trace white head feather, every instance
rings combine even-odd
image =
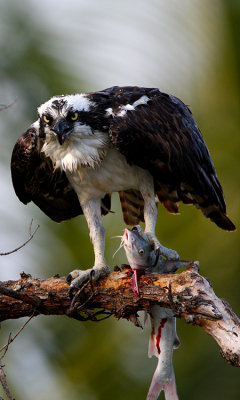
[[[40,116],[44,114],[45,113],[50,112],[54,115],[57,111],[55,107],[53,106],[55,101],[61,101],[64,103],[62,108],[61,110],[61,114],[64,115],[64,113],[70,109],[72,109],[78,111],[86,111],[86,112],[90,110],[91,106],[94,106],[95,103],[91,102],[86,95],[87,94],[75,94],[71,95],[63,95],[55,96],[50,99],[46,102],[39,106],[38,111],[38,112]]]
[[[46,156],[51,158],[56,168],[59,167],[66,171],[72,172],[82,165],[88,166],[94,168],[104,156],[108,139],[108,135],[105,133],[97,130],[93,131],[91,127],[80,121],[76,121],[74,129],[64,143],[60,145],[55,135],[51,131],[51,127],[46,125],[45,129],[46,139],[42,149]],[[73,94],[75,95],[55,96],[40,106],[38,110],[40,117],[44,114],[50,114],[54,120],[59,117],[65,118],[70,110],[78,112],[82,111],[87,112],[96,105],[95,103],[89,100],[86,94]],[[56,107],[55,102],[63,103],[60,107]]]

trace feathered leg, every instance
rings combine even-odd
[[[154,185],[152,177],[147,176],[146,178],[142,180],[141,190],[140,190],[144,200],[144,212],[145,228],[145,232],[149,239],[153,242],[155,250],[159,249],[161,254],[169,260],[179,260],[179,255],[175,250],[169,249],[162,245],[157,238],[155,234],[155,230],[158,213],[157,205],[156,203],[154,189]]]
[[[105,231],[102,223],[101,210],[101,200],[95,199],[91,199],[85,203],[81,203],[82,209],[87,221],[90,232],[90,237],[93,244],[94,249],[95,259],[94,267],[90,269],[84,270],[74,270],[69,274],[68,279],[71,283],[71,287],[79,287],[85,282],[90,279],[90,276],[94,280],[107,276],[110,272],[110,268],[108,267],[104,257],[105,243]]]

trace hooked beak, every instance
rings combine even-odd
[[[73,126],[72,126],[65,121],[66,120],[59,119],[55,124],[53,128],[52,127],[52,132],[53,132],[55,136],[57,136],[60,145],[62,145],[65,141],[68,136],[69,136],[73,129]]]

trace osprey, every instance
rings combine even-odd
[[[169,259],[178,259],[178,253],[161,245],[154,234],[157,217],[157,203],[161,202],[169,212],[177,214],[179,201],[200,208],[205,216],[209,218],[224,230],[233,231],[235,227],[226,214],[226,208],[221,186],[218,180],[208,149],[188,107],[178,98],[161,92],[155,88],[129,87],[115,87],[91,93],[55,96],[38,108],[38,118],[18,140],[13,150],[11,165],[13,185],[17,195],[24,204],[33,201],[44,213],[57,222],[69,219],[81,214],[85,215],[89,228],[95,255],[94,268],[86,271],[76,270],[69,275],[73,285],[77,286],[92,277],[96,279],[107,274],[109,270],[104,257],[105,236],[101,215],[107,214],[110,210],[111,192],[119,192],[124,220],[127,225],[137,225],[141,221],[145,222],[145,231],[163,256]]]

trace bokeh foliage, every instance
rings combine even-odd
[[[39,317],[31,326],[32,343],[43,353],[52,376],[57,382],[60,391],[67,383],[69,400],[142,399],[147,391],[157,361],[147,359],[148,331],[142,332],[129,323],[112,319],[99,323],[81,323],[62,317]],[[88,77],[83,76],[80,69],[77,77],[67,70],[66,64],[61,64],[44,50],[44,46],[51,46],[51,34],[36,27],[30,17],[24,13],[24,2],[21,10],[14,1],[11,6],[5,7],[2,17],[0,78],[6,100],[1,97],[1,103],[11,101],[14,93],[18,98],[17,105],[1,114],[4,128],[8,128],[8,137],[3,129],[1,135],[6,151],[1,152],[1,162],[7,164],[10,158],[10,151],[17,137],[36,117],[36,107],[52,95],[84,91],[88,89]],[[238,227],[240,219],[240,189],[239,185],[240,149],[240,101],[239,97],[240,75],[239,45],[240,41],[240,9],[238,1],[226,0],[222,2],[224,9],[224,34],[215,64],[202,82],[192,82],[193,103],[191,108],[210,150],[225,193],[229,214]],[[236,312],[240,311],[239,301],[240,259],[239,233],[228,234],[218,229],[197,210],[192,207],[181,206],[181,217],[170,216],[161,206],[157,233],[163,244],[177,250],[183,259],[200,259],[201,273],[210,279],[217,294],[230,302]],[[201,329],[187,325],[182,321],[178,321],[178,332],[182,345],[174,355],[174,365],[180,399],[199,399],[238,400],[240,395],[238,370],[226,364],[219,355],[218,347]],[[29,214],[41,221],[41,234],[34,267],[39,277],[47,277],[55,273],[66,274],[77,266],[90,267],[94,259],[85,220],[81,217],[58,225],[50,221],[34,207],[29,206]],[[125,261],[123,255],[112,262],[112,255],[119,243],[116,239],[110,240],[112,236],[121,234],[124,225],[122,221],[118,198],[115,194],[113,204],[114,213],[105,217],[105,226],[107,231],[106,256],[111,265]],[[46,399],[43,381],[39,385],[41,392],[31,394],[31,385],[22,393],[18,382],[27,379],[20,369],[17,379],[13,380],[11,372],[14,368],[10,354],[6,360],[11,389],[19,400],[35,398],[41,400]],[[33,379],[42,378],[33,370]],[[53,391],[51,400],[58,398]],[[4,323],[6,333],[10,325]],[[161,88],[161,81],[155,84]]]

